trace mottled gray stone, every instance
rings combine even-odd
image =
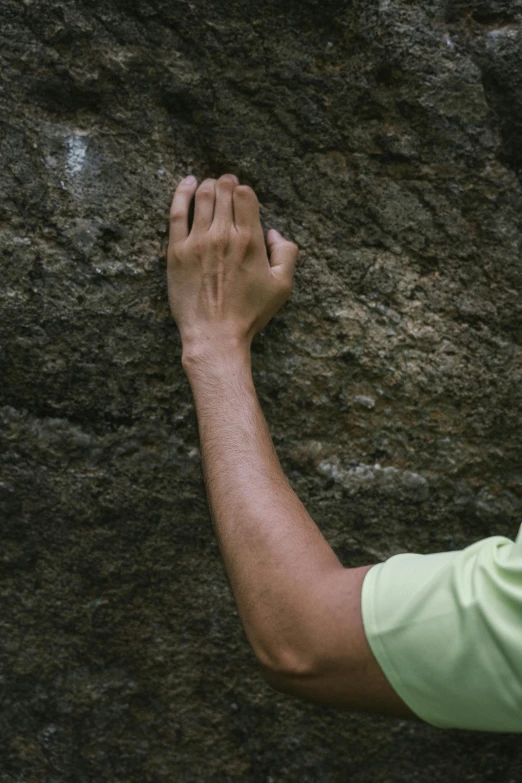
[[[514,536],[522,517],[521,396],[522,0],[313,0],[255,3],[244,0],[73,0],[66,4],[32,0],[0,0],[0,241],[2,246],[0,321],[0,783],[138,783],[222,781],[349,783],[416,781],[518,781],[522,762],[518,738],[438,731],[427,726],[321,708],[277,695],[263,683],[241,628],[211,527],[202,480],[197,427],[189,386],[180,366],[181,341],[168,309],[165,263],[169,201],[179,178],[193,171],[200,179],[233,171],[259,194],[262,221],[301,245],[293,298],[254,342],[253,367],[258,392],[286,475],[344,564],[361,566],[400,552],[431,552],[460,548],[490,534]]]

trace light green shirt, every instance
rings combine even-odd
[[[401,553],[370,569],[365,578],[362,591],[362,611],[364,627],[371,649],[390,684],[412,711],[425,721],[437,727],[509,732],[522,732],[522,525],[516,541],[500,536],[486,538],[460,551],[423,555]]]

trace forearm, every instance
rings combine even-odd
[[[391,714],[410,715],[387,681],[370,650],[363,626],[361,595],[363,581],[371,566],[344,569],[286,480],[278,460],[253,384],[250,360],[250,343],[291,295],[298,247],[272,229],[264,236],[256,194],[233,175],[225,175],[218,180],[207,179],[198,187],[194,177],[185,178],[177,187],[171,207],[167,274],[170,309],[179,329],[183,345],[183,364],[193,391],[199,424],[204,474],[211,513],[226,568],[244,628],[269,684],[278,690],[325,703],[350,706],[357,709],[382,709]],[[193,225],[188,226],[191,200],[195,199]]]
[[[238,347],[210,360],[184,359],[184,366],[193,392],[198,418],[204,474],[210,510],[227,572],[245,632],[260,662],[270,668],[299,666],[309,656],[308,629],[314,626],[314,605],[320,611],[321,602],[315,600],[318,585],[331,574],[343,569],[339,561],[287,481],[280,465],[253,385],[249,347]]]

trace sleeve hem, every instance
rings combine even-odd
[[[376,620],[374,604],[378,575],[383,564],[381,563],[371,568],[367,573],[363,582],[361,597],[361,608],[364,631],[371,650],[384,675],[397,694],[417,717],[426,723],[437,728],[450,728],[450,726],[436,722],[424,716],[426,705],[417,705],[416,699],[412,697],[392,662],[380,638]]]

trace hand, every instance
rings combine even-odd
[[[186,178],[177,186],[170,213],[170,233],[168,253],[168,291],[170,308],[181,334],[184,355],[203,348],[226,347],[240,343],[250,345],[254,335],[264,327],[290,296],[298,249],[297,245],[286,240],[273,229],[267,234],[268,256],[259,214],[259,204],[253,188],[241,184],[235,175],[225,174],[217,180],[206,178],[198,188],[197,180]],[[189,207],[195,193],[194,224],[189,234],[188,220]]]

